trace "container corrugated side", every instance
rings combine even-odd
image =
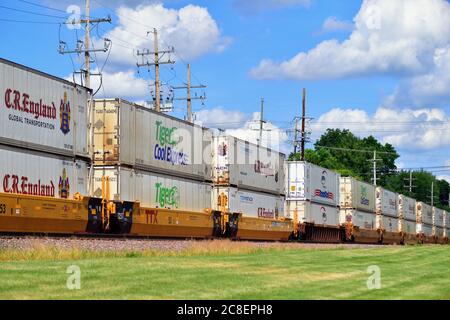
[[[129,165],[145,171],[162,172],[175,176],[210,181],[211,177],[211,132],[207,129],[167,115],[159,113],[141,106],[119,99],[104,99],[95,101],[94,139],[95,161],[96,165]]]
[[[284,161],[285,155],[281,153],[231,136],[224,135],[220,135],[213,138],[213,145],[212,149],[213,157],[213,180],[216,186],[232,186],[245,189],[262,192],[267,192],[280,195],[284,195],[285,191],[284,184]]]
[[[0,143],[68,156],[76,155],[81,157],[90,158],[89,141],[89,120],[90,115],[88,103],[91,93],[89,89],[61,79],[0,59],[0,91],[3,98],[0,103]]]
[[[423,223],[431,225],[433,224],[433,211],[431,205],[421,202],[417,202],[416,208],[417,216],[417,220],[419,223]]]
[[[416,200],[414,199],[400,194],[399,196],[398,194],[398,216],[404,219],[415,222],[417,220],[416,215]]]
[[[450,229],[450,212],[446,211],[444,211],[445,221],[444,219],[445,223],[445,227],[449,229]]]
[[[340,177],[340,188],[339,192],[340,206],[342,208],[353,208],[362,211],[371,212],[375,212],[375,188],[374,186],[364,182],[362,182],[350,177]]]
[[[433,226],[429,224],[426,224],[422,223],[417,225],[419,225],[420,234],[421,232],[427,236],[432,236],[433,234]]]
[[[417,222],[408,220],[402,219],[400,219],[400,231],[409,234],[416,234],[416,223]]]
[[[375,192],[376,194],[376,212],[384,215],[394,217],[398,217],[397,202],[398,195],[394,192],[392,192],[381,187],[377,187]]]
[[[438,226],[434,227],[434,236],[441,238],[445,237],[446,231],[446,229],[442,227],[436,227]]]
[[[287,200],[308,201],[324,204],[332,206],[337,206],[339,202],[339,181],[340,175],[333,171],[305,162],[286,162],[286,176]]]
[[[372,230],[376,230],[376,215],[375,213],[360,211],[353,209],[344,209],[340,208],[340,224],[350,223],[350,221],[353,225],[362,229]]]
[[[51,156],[47,154],[10,147],[0,146],[0,176],[2,183],[2,187],[1,192],[19,194],[72,199],[75,193],[79,193],[84,196],[88,195],[88,178],[89,172],[87,162],[61,156]]]
[[[220,210],[219,202],[219,196],[223,195],[226,197],[228,204],[227,208],[230,213],[242,213],[243,216],[250,217],[268,219],[277,219],[284,216],[284,197],[277,195],[266,194],[253,191],[240,189],[233,187],[213,187],[212,204],[212,208],[215,210]]]
[[[436,207],[433,207],[433,225],[441,228],[445,226],[445,221],[444,210]]]
[[[399,219],[391,216],[388,216],[382,215],[382,227],[385,231],[389,232],[393,232],[395,233],[400,232],[399,223]]]
[[[303,223],[313,223],[319,225],[331,226],[334,227],[339,226],[339,208],[335,206],[330,206],[323,204],[314,203],[309,201],[304,201],[286,200],[285,208],[286,208],[287,217],[294,218],[296,212],[298,218],[298,222]]]
[[[142,207],[153,208],[161,208],[183,210],[194,212],[203,212],[211,206],[211,185],[203,182],[154,173],[134,170],[129,168],[128,167],[98,167],[94,168],[94,196],[101,196],[101,182],[102,176],[108,176],[110,179],[110,198],[113,199],[127,201],[138,201]]]

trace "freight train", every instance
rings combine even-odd
[[[195,238],[224,238],[248,240],[379,243],[447,243],[450,233],[450,213],[395,193],[344,177],[333,171],[303,162],[287,162],[282,153],[223,134],[215,135],[212,130],[149,109],[121,99],[92,100],[92,90],[70,82],[0,58],[0,90],[5,96],[0,102],[0,177],[2,184],[0,195],[0,233],[20,233],[76,235],[110,235],[144,237]]]

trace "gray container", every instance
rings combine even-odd
[[[369,184],[355,179],[350,177],[341,177],[340,180],[340,192],[339,190],[340,206],[342,208],[356,209],[359,211],[363,211],[371,213],[375,213],[375,187]]]
[[[90,158],[90,137],[89,133],[90,113],[88,102],[91,96],[91,90],[73,83],[0,58],[0,91],[2,98],[0,106],[0,143],[34,150],[48,152],[66,156],[75,156]]]
[[[305,162],[286,162],[286,199],[294,201],[309,201],[323,204],[331,206],[338,206],[339,202],[339,180],[340,176],[337,172],[327,169]]]
[[[284,196],[285,192],[284,183],[284,161],[285,155],[279,152],[230,136],[225,135],[221,135],[213,138],[213,181],[216,186],[229,186],[261,192],[264,192]]]
[[[5,193],[41,196],[56,198],[72,199],[77,192],[83,196],[88,196],[89,167],[87,162],[82,160],[75,160],[72,158],[56,155],[51,155],[40,152],[25,150],[18,148],[7,146],[0,146],[0,176],[2,183],[2,192]]]
[[[109,177],[110,181],[110,199],[126,201],[138,201],[142,207],[151,208],[163,208],[177,210],[182,210],[192,212],[204,212],[211,207],[211,193],[212,187],[209,183],[161,174],[131,169],[126,167],[114,166],[110,167],[94,167],[93,192],[93,196],[100,197],[102,188],[102,176]]]
[[[207,129],[120,99],[94,100],[94,161],[96,165],[127,165],[137,169],[166,174],[202,181],[211,181],[211,132]]]

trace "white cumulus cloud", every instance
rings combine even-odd
[[[218,129],[223,130],[225,134],[229,135],[257,144],[260,138],[260,112],[255,112],[251,115],[245,114],[240,111],[231,109],[225,109],[221,107],[217,107],[209,110],[202,110],[196,113],[196,123],[212,129],[218,133]],[[288,149],[287,145],[288,137],[285,131],[267,120],[263,125],[261,144],[262,145],[281,152],[287,153]]]
[[[313,133],[313,139],[317,138],[328,128],[334,128],[347,129],[359,136],[366,136],[373,135],[379,139],[384,143],[389,143],[398,148],[409,150],[430,150],[450,146],[450,115],[446,114],[444,110],[435,108],[433,109],[394,109],[383,107],[379,107],[374,114],[368,114],[365,110],[357,109],[347,109],[335,108],[324,114],[315,122],[311,124]]]
[[[184,59],[193,59],[207,53],[223,51],[230,43],[232,38],[223,36],[218,25],[206,8],[194,5],[188,5],[179,9],[166,8],[162,3],[151,3],[133,8],[121,6],[115,11],[118,18],[118,25],[103,36],[113,41],[113,46],[109,61],[115,64],[124,65],[135,65],[137,61],[136,48],[141,48],[141,52],[145,48],[153,50],[153,34],[146,34],[154,28],[158,29],[159,50],[167,49],[169,45],[175,47],[176,52]],[[98,47],[103,47],[103,42],[100,38],[96,43]]]
[[[347,39],[341,42],[333,39],[324,41],[308,52],[300,52],[289,60],[278,62],[268,59],[262,60],[259,65],[251,70],[251,75],[258,79],[284,78],[301,80],[306,79],[327,79],[376,74],[385,75],[415,75],[424,74],[435,65],[435,54],[450,44],[450,4],[444,0],[364,0],[360,9],[354,19],[355,29]]]
[[[249,119],[248,115],[240,111],[236,110],[229,110],[222,107],[215,107],[217,108],[201,110],[195,113],[195,122],[206,127],[211,127],[223,129],[233,129],[241,127],[246,123]]]
[[[320,32],[323,33],[333,32],[348,31],[352,31],[354,27],[353,23],[346,21],[339,20],[338,18],[331,16],[333,17],[329,17],[324,21]]]
[[[91,87],[95,92],[99,87],[100,89],[94,98],[128,98],[133,100],[142,99],[149,95],[149,89],[148,82],[141,78],[136,77],[134,70],[124,70],[126,71],[110,72],[103,71],[102,76],[102,87],[100,88],[100,76],[91,76]],[[81,82],[80,77],[76,77],[75,81],[80,84]],[[72,76],[65,78],[70,81],[74,81]],[[94,69],[91,73],[98,73],[98,69]]]
[[[427,73],[409,78],[402,81],[397,87],[394,93],[387,98],[386,104],[394,106],[403,105],[412,105],[418,107],[431,104],[434,106],[446,107],[450,105],[450,49],[450,45],[445,48],[436,50],[434,57],[434,64]]]

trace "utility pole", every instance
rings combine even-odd
[[[185,98],[177,98],[173,100],[186,100],[187,102],[187,118],[186,116],[187,121],[192,123],[193,121],[192,108],[192,100],[200,99],[203,100],[206,98],[205,95],[199,97],[195,96],[196,97],[191,97],[191,89],[198,88],[205,88],[207,87],[203,85],[193,86],[191,84],[191,67],[189,62],[187,65],[187,82],[184,86],[172,87],[174,89],[186,89],[187,91],[187,97]]]
[[[84,53],[85,61],[85,68],[78,73],[84,74],[84,86],[91,89],[91,83],[90,79],[91,75],[101,75],[98,73],[95,74],[91,73],[90,66],[91,62],[90,55],[91,52],[107,52],[109,49],[111,41],[105,37],[104,42],[104,48],[100,49],[90,49],[90,35],[91,23],[100,23],[107,22],[111,23],[111,19],[108,15],[108,18],[96,19],[90,19],[90,0],[85,0],[85,19],[80,19],[79,23],[85,24],[85,40],[83,44],[82,41],[78,41],[76,50],[66,50],[66,43],[60,40],[59,49],[59,54],[69,54],[74,53],[79,54]],[[76,21],[69,21],[65,24],[74,24]]]
[[[85,17],[86,21],[85,38],[85,66],[86,70],[85,75],[85,86],[89,88],[90,88],[90,56],[89,52],[90,44],[90,0],[86,0]]]
[[[305,159],[305,146],[306,134],[305,130],[306,112],[306,90],[307,89],[303,88],[302,105],[302,120],[301,137],[302,135],[301,144],[301,161],[304,161]]]
[[[417,179],[415,178],[413,178],[413,174],[411,170],[409,173],[409,178],[406,178],[403,180],[408,181],[409,181],[409,184],[403,187],[406,188],[409,190],[409,195],[411,196],[413,194],[412,189],[416,187],[416,186],[413,185],[413,181]]]
[[[154,42],[153,47],[155,51],[151,52],[149,50],[145,50],[142,52],[137,51],[137,55],[142,57],[142,63],[137,63],[137,67],[150,66],[155,66],[155,102],[154,106],[156,111],[159,112],[161,111],[160,103],[161,98],[160,93],[160,75],[159,68],[161,64],[173,64],[175,61],[170,60],[170,56],[167,61],[163,61],[159,60],[166,54],[174,53],[173,47],[168,50],[159,51],[158,46],[158,35],[157,30],[155,27],[152,31],[148,31],[147,35],[152,32],[154,36]],[[144,56],[154,55],[154,62],[152,63],[148,61],[144,61]]]
[[[377,161],[382,161],[382,159],[377,159],[376,152],[376,150],[373,151],[374,154],[373,159],[368,159],[368,161],[373,162],[373,179],[372,177],[373,185],[376,186],[377,186],[377,180],[379,180],[379,178],[377,178]]]
[[[434,202],[434,182],[432,182],[431,187],[431,205],[433,208]]]
[[[436,196],[434,194],[434,182],[432,182],[431,187],[431,196],[427,196],[430,198],[430,202],[431,206],[434,206],[434,201]]]
[[[259,137],[259,145],[262,145],[262,140],[263,126],[264,122],[263,118],[264,108],[264,98],[261,98],[261,102],[260,119]]]
[[[295,121],[294,136],[294,155],[297,154],[298,144],[299,140],[298,142],[298,118],[297,118],[293,121]]]

